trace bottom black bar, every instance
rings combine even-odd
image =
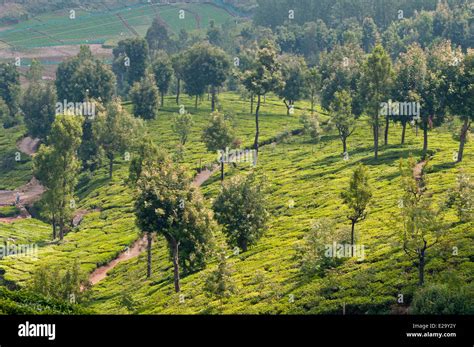
[[[159,345],[171,344],[176,345],[204,343],[208,345],[241,344],[251,340],[253,346],[258,341],[267,346],[271,343],[286,345],[285,341],[291,340],[291,346],[296,346],[300,343],[306,345],[328,345],[341,346],[346,344],[388,346],[422,346],[427,345],[450,346],[474,346],[474,316],[243,316],[0,316],[0,347],[25,346],[67,346],[76,345],[93,346],[105,343],[104,346],[121,345],[139,346],[144,345]]]

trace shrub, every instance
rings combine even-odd
[[[462,314],[474,314],[474,288],[472,284],[467,286],[459,287],[450,287],[444,284],[434,284],[421,288],[415,293],[411,306],[410,313],[423,315]]]

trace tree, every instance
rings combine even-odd
[[[217,88],[221,86],[225,81],[229,72],[230,66],[229,60],[225,52],[221,49],[210,45],[208,42],[193,45],[185,54],[183,64],[183,78],[186,84],[186,88],[189,95],[196,97],[196,103],[195,107],[197,108],[197,97],[205,92],[206,88],[210,86],[212,95],[211,108],[213,113],[215,110]]]
[[[74,102],[83,102],[89,99],[96,99],[102,102],[107,102],[111,100],[114,94],[115,88],[115,78],[112,72],[105,63],[93,57],[92,53],[88,46],[81,46],[80,51],[78,55],[63,62],[58,66],[56,74],[56,88],[59,101]]]
[[[395,76],[393,86],[393,97],[399,102],[410,102],[421,103],[424,96],[428,94],[426,90],[428,81],[427,61],[424,52],[418,44],[413,44],[407,48],[407,52],[400,54],[395,69]],[[395,119],[400,121],[402,125],[401,145],[405,143],[406,126],[410,121],[415,120],[415,114],[399,114],[394,116]],[[423,111],[424,126],[426,139],[423,140],[427,151],[427,117]],[[432,89],[430,92],[434,92]]]
[[[461,162],[463,159],[465,144],[468,138],[468,134],[471,127],[471,124],[474,119],[474,53],[472,52],[466,56],[462,63],[459,63],[459,68],[458,73],[453,78],[451,85],[449,96],[449,108],[462,120],[462,126],[459,137],[460,141],[457,162]]]
[[[303,133],[308,135],[312,138],[312,142],[316,144],[320,142],[322,134],[322,130],[320,126],[318,118],[314,115],[310,115],[310,116],[303,114],[300,119],[300,123],[302,123],[303,127]]]
[[[159,108],[159,93],[158,89],[155,84],[153,76],[147,75],[140,80],[140,82],[135,82],[135,83],[130,91],[130,98],[132,102],[133,106],[133,112],[135,116],[140,118],[147,119],[155,119]]]
[[[241,176],[230,179],[227,183],[222,186],[221,191],[214,202],[213,207],[217,221],[223,226],[223,231],[226,236],[229,246],[234,247],[239,247],[242,251],[246,252],[248,247],[256,243],[261,237],[267,229],[268,214],[266,204],[266,200],[263,182],[257,180],[255,173],[251,173],[246,177]]]
[[[415,177],[414,172],[416,164],[415,160],[410,157],[407,162],[400,160],[401,184],[404,194],[401,200],[401,217],[403,225],[401,229],[401,239],[403,243],[403,250],[409,258],[414,260],[418,270],[419,276],[418,285],[422,287],[424,283],[425,267],[427,260],[427,251],[441,241],[443,230],[440,220],[439,211],[435,211],[432,206],[431,199],[427,193],[427,185],[425,168],[422,169],[419,177]]]
[[[348,91],[344,91],[335,93],[335,98],[331,105],[330,109],[331,123],[333,123],[337,129],[343,146],[343,153],[347,153],[347,139],[351,136],[355,129],[355,118],[352,112],[352,97]]]
[[[470,181],[470,176],[461,169],[456,180],[457,184],[455,189],[451,190],[448,196],[447,207],[455,207],[460,221],[463,222],[468,222],[474,219],[474,185]]]
[[[36,82],[32,82],[25,92],[22,99],[21,108],[24,115],[24,121],[29,133],[32,137],[42,139],[40,140],[45,141],[50,131],[52,123],[54,122],[56,113],[56,92],[54,87],[51,83],[45,84],[41,84]]]
[[[122,92],[127,93],[129,88],[135,83],[139,81],[145,77],[149,58],[149,48],[146,40],[142,38],[131,38],[119,41],[117,46],[113,50],[114,61],[113,62],[113,70],[117,77],[119,86]]]
[[[372,197],[371,187],[370,186],[368,180],[369,179],[367,169],[361,164],[359,164],[354,171],[350,181],[348,190],[341,193],[342,200],[346,204],[350,211],[347,217],[351,222],[351,234],[352,256],[354,255],[355,235],[355,226],[358,222],[366,219],[367,215],[367,207]]]
[[[26,74],[26,77],[29,82],[38,82],[42,80],[42,74],[44,69],[40,62],[36,59],[32,59],[31,64]]]
[[[234,282],[232,279],[232,270],[227,262],[227,258],[223,249],[218,254],[218,263],[216,269],[209,274],[205,281],[203,289],[207,296],[211,297],[214,296],[218,298],[222,304],[223,299],[229,297],[236,292],[236,287]]]
[[[180,113],[174,117],[172,128],[175,134],[179,136],[179,141],[181,146],[185,146],[189,135],[194,124],[194,122],[191,114],[184,112],[185,113]]]
[[[319,71],[316,67],[314,67],[307,70],[307,81],[306,83],[310,92],[311,108],[311,112],[312,116],[314,114],[314,110],[315,100],[316,94],[320,93],[322,86],[322,77]]]
[[[372,119],[372,123],[374,142],[374,155],[375,159],[378,159],[380,119],[379,118],[380,106],[383,100],[387,100],[392,74],[391,62],[390,58],[381,45],[377,45],[367,59],[364,65],[363,70],[361,93],[365,96],[364,101],[364,108],[371,117]],[[387,141],[388,131],[389,117],[387,114],[385,137]]]
[[[224,152],[226,152],[226,148],[230,147],[233,143],[235,139],[234,132],[229,121],[225,119],[225,116],[221,113],[215,112],[211,114],[211,118],[209,123],[203,132],[202,139],[206,146],[207,150],[213,152],[217,151],[221,151],[220,164],[221,162],[221,181],[225,180],[224,179],[224,165],[225,163]]]
[[[280,88],[276,91],[279,97],[282,98],[287,109],[287,115],[289,115],[291,110],[294,106],[294,102],[301,99],[306,96],[307,90],[307,67],[304,58],[290,55],[284,55],[280,60],[282,68],[282,76],[284,83],[280,85]]]
[[[362,42],[362,46],[365,52],[367,53],[372,51],[375,46],[377,42],[378,37],[378,33],[377,26],[374,21],[371,17],[366,17],[363,22],[362,29],[363,33]]]
[[[156,84],[160,92],[161,96],[161,106],[164,107],[164,95],[168,92],[171,80],[173,73],[173,69],[171,61],[168,56],[165,52],[159,52],[156,56],[152,64],[152,68],[154,75]]]
[[[75,205],[73,197],[74,189],[77,182],[77,177],[80,167],[80,163],[77,157],[77,151],[81,143],[82,131],[82,124],[83,120],[81,116],[67,115],[58,115],[52,125],[51,131],[48,137],[48,146],[42,145],[39,150],[34,159],[34,169],[35,175],[47,189],[43,198],[50,214],[53,227],[53,239],[56,238],[56,225],[59,225],[59,237],[62,240],[66,231],[68,221],[71,216],[71,211]]]
[[[261,104],[261,96],[265,95],[270,92],[282,88],[283,81],[280,69],[280,65],[277,60],[277,54],[276,49],[272,43],[268,42],[259,47],[257,54],[256,65],[253,69],[245,71],[242,77],[242,82],[246,89],[253,95],[257,95],[257,103],[255,115],[256,130],[254,144],[254,148],[258,153],[259,145],[259,115]]]
[[[212,243],[212,232],[214,228],[212,213],[206,208],[202,197],[197,188],[192,185],[192,181],[188,176],[184,167],[172,163],[169,159],[165,158],[160,165],[153,165],[142,167],[141,174],[137,182],[138,194],[135,204],[137,223],[141,230],[150,233],[155,232],[163,235],[167,242],[173,263],[174,287],[176,292],[180,292],[180,265],[185,264],[192,268],[197,265],[204,266],[204,261],[207,257]],[[149,235],[149,250],[151,247],[151,239]],[[150,264],[147,271],[150,275]],[[150,256],[147,264],[151,262]]]
[[[96,120],[93,124],[93,134],[100,148],[104,151],[105,155],[109,161],[109,177],[111,180],[113,173],[113,162],[116,154],[122,153],[135,144],[138,137],[138,132],[142,129],[142,125],[140,121],[132,116],[125,110],[121,106],[119,99],[108,104],[105,111],[98,114]]]
[[[150,27],[147,31],[145,38],[149,48],[152,51],[157,51],[161,50],[168,51],[172,48],[173,43],[170,37],[168,29],[165,22],[159,17],[155,17]]]
[[[4,128],[12,127],[16,125],[20,122],[17,116],[18,112],[18,108],[20,97],[20,77],[18,72],[16,68],[13,64],[5,63],[0,63],[0,97],[8,108],[8,114],[2,119]]]
[[[174,55],[171,57],[171,61],[174,72],[174,74],[176,78],[176,104],[179,105],[180,96],[181,90],[181,82],[184,78],[185,72],[185,60],[184,53],[181,53]]]

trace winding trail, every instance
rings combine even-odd
[[[28,183],[15,190],[0,190],[0,206],[8,206],[17,205],[21,212],[19,216],[4,218],[0,218],[0,223],[10,223],[20,219],[29,218],[31,217],[25,207],[26,206],[31,205],[40,199],[42,194],[45,192],[45,189],[37,179],[34,176]],[[34,139],[30,137],[25,137],[17,142],[17,147],[19,151],[30,156],[34,155],[38,148],[40,141],[39,139]],[[17,198],[19,202],[18,204]]]

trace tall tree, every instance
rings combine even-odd
[[[348,91],[335,92],[335,98],[331,105],[330,109],[331,123],[333,123],[337,129],[343,146],[343,154],[347,153],[347,139],[351,136],[355,129],[355,117],[352,112],[352,97]]]
[[[173,69],[171,61],[166,52],[162,51],[156,55],[152,64],[152,68],[154,75],[156,84],[160,92],[161,98],[161,106],[164,107],[164,95],[168,92],[171,80],[173,73]]]
[[[196,258],[202,262],[208,256],[210,247],[212,243],[212,231],[214,227],[211,213],[205,206],[203,198],[188,176],[184,167],[173,164],[169,159],[165,159],[160,164],[143,167],[137,184],[138,190],[138,196],[135,204],[137,223],[141,230],[151,233],[155,232],[163,235],[167,242],[173,263],[174,287],[176,292],[180,292],[180,259],[196,262]]]
[[[13,64],[5,63],[0,63],[0,99],[2,99],[8,108],[8,115],[4,115],[3,124],[5,128],[11,127],[16,125],[20,122],[17,117],[18,112],[18,108],[20,100],[20,77],[19,73],[16,68]]]
[[[395,76],[393,86],[393,96],[397,102],[424,103],[425,107],[425,100],[422,99],[427,93],[426,89],[428,80],[427,62],[424,52],[418,44],[413,44],[407,48],[407,52],[400,55],[395,66]],[[406,127],[408,123],[416,118],[414,114],[402,114],[398,111],[399,115],[394,115],[395,119],[400,121],[402,127],[401,144],[405,144]],[[424,151],[426,152],[427,148],[427,136],[428,116],[423,112],[423,121],[425,131]]]
[[[307,92],[307,67],[304,58],[290,55],[285,55],[280,58],[280,62],[282,69],[282,78],[284,82],[278,90],[276,90],[279,97],[282,98],[287,109],[287,115],[289,115],[291,110],[294,106],[295,101],[297,101],[305,97]]]
[[[122,108],[119,99],[107,104],[105,112],[100,112],[92,126],[95,139],[109,161],[109,178],[112,178],[113,172],[113,164],[115,156],[120,153],[124,153],[127,149],[131,151],[131,148],[136,142],[139,135],[139,131],[143,129],[141,121],[135,118]]]
[[[159,17],[155,17],[150,27],[147,31],[145,38],[147,43],[150,50],[155,51],[163,50],[166,51],[170,51],[172,48],[173,42],[170,36],[169,31],[165,22]]]
[[[375,46],[377,42],[378,36],[378,31],[377,26],[374,21],[371,17],[366,17],[363,22],[362,29],[363,34],[362,41],[362,46],[365,52],[371,52]]]
[[[407,256],[414,260],[418,270],[419,276],[418,285],[422,287],[425,282],[425,268],[427,260],[427,251],[440,242],[443,235],[443,228],[440,221],[439,212],[433,209],[431,199],[427,193],[426,174],[423,167],[419,176],[414,175],[416,163],[412,157],[406,162],[400,159],[401,184],[404,194],[401,200],[401,219],[404,226],[400,229],[403,245],[403,249]]]
[[[133,106],[133,112],[135,116],[140,118],[147,119],[155,119],[158,112],[159,106],[159,91],[152,75],[147,75],[140,80],[141,81],[135,83],[130,91],[130,98],[132,102]]]
[[[42,80],[42,76],[44,68],[41,64],[41,62],[36,59],[32,59],[30,66],[26,74],[26,77],[29,82],[38,82]]]
[[[107,102],[111,100],[113,96],[115,88],[115,78],[111,70],[101,61],[93,57],[92,53],[88,46],[81,46],[80,51],[78,55],[63,62],[58,66],[56,76],[56,88],[59,101],[74,102],[84,102],[91,98]]]
[[[321,93],[322,83],[322,77],[320,73],[319,72],[318,68],[314,67],[307,70],[307,79],[306,83],[310,92],[311,110],[311,114],[314,115],[315,103],[316,99],[316,95]]]
[[[53,85],[49,83],[43,84],[36,82],[34,82],[29,85],[24,94],[22,99],[21,108],[24,115],[24,119],[29,135],[35,138],[40,138],[43,142],[49,133],[51,128],[51,126],[55,119],[56,109],[56,91]]]
[[[185,58],[184,53],[180,53],[172,56],[171,59],[172,65],[176,79],[176,104],[179,105],[181,90],[181,82],[184,78],[185,70]]]
[[[460,140],[457,162],[463,161],[465,143],[466,143],[471,126],[474,119],[474,53],[470,52],[459,65],[459,73],[454,76],[454,80],[451,84],[452,88],[450,89],[449,102],[450,109],[461,119],[462,125],[459,138]]]
[[[224,154],[227,148],[231,146],[235,140],[235,136],[232,128],[230,122],[226,120],[224,114],[217,112],[211,113],[211,118],[209,123],[206,127],[203,132],[202,139],[206,146],[208,150],[212,152],[221,151],[221,156],[220,160],[221,168],[221,181],[225,180],[224,179],[224,170],[225,158]]]
[[[363,68],[363,76],[361,82],[361,94],[365,96],[363,104],[365,111],[372,117],[372,123],[374,143],[374,158],[378,160],[380,119],[379,115],[381,107],[381,103],[388,100],[390,88],[390,83],[392,76],[392,66],[391,59],[382,46],[377,45],[367,59]],[[387,141],[388,132],[389,115],[387,115],[385,137]]]
[[[210,87],[212,96],[211,107],[213,112],[215,109],[217,89],[224,83],[228,76],[230,65],[229,60],[225,52],[221,49],[210,45],[208,42],[193,45],[185,54],[183,76],[186,86],[188,94],[196,97],[196,102],[198,96],[203,94],[208,87]]]
[[[277,60],[277,54],[275,46],[271,42],[267,42],[258,48],[257,56],[254,69],[248,70],[245,71],[242,77],[242,82],[246,89],[253,95],[257,95],[257,103],[255,115],[256,130],[254,144],[254,148],[258,153],[259,145],[259,136],[260,132],[259,123],[259,115],[261,104],[261,97],[272,91],[280,89],[283,83],[281,72],[281,67]]]
[[[50,213],[53,226],[53,240],[56,236],[56,225],[59,225],[59,236],[62,241],[67,229],[68,222],[71,217],[71,211],[75,205],[73,196],[78,174],[80,167],[80,163],[77,157],[77,151],[81,142],[82,132],[82,117],[71,115],[58,115],[52,125],[51,131],[48,137],[48,146],[42,145],[34,159],[35,175],[47,189],[43,198]]]
[[[147,41],[142,38],[130,38],[118,42],[118,46],[113,49],[114,62],[113,63],[113,70],[117,77],[121,91],[127,93],[129,88],[136,82],[140,81],[141,79],[145,77],[149,59],[149,50]]]
[[[263,182],[258,180],[254,172],[245,177],[237,177],[230,179],[227,183],[223,185],[220,192],[213,205],[217,221],[223,226],[223,230],[227,238],[228,244],[232,247],[236,246],[246,252],[248,247],[256,243],[261,237],[267,229],[268,214]]]
[[[370,186],[368,180],[369,179],[367,169],[360,163],[354,171],[349,184],[348,190],[341,193],[342,199],[349,209],[349,213],[347,217],[351,222],[351,234],[352,256],[354,255],[355,235],[355,226],[358,222],[366,219],[367,215],[367,207],[372,197],[371,187]]]

